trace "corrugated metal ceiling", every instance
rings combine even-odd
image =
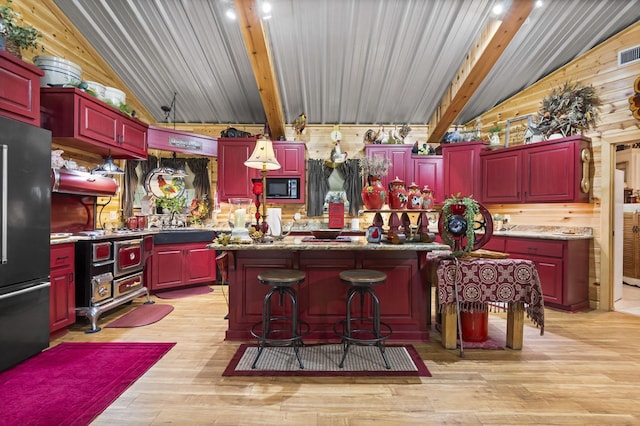
[[[358,124],[395,123],[426,124],[437,107],[446,89],[491,16],[494,0],[272,0],[272,18],[264,22],[281,97],[285,120],[290,124],[298,114],[305,111],[309,124]],[[227,20],[225,10],[234,4],[229,0],[54,0],[61,9],[160,123],[166,119],[160,105],[169,105],[176,91],[176,121],[194,123],[265,123],[265,113],[238,22]],[[457,119],[458,124],[467,122],[631,24],[640,19],[640,0],[545,0],[543,7],[535,9]]]

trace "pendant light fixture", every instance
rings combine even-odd
[[[92,174],[103,175],[117,175],[124,174],[123,170],[115,164],[111,155],[110,150],[109,153],[103,164],[97,167],[91,171]]]

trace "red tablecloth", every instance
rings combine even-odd
[[[456,303],[454,281],[457,275],[459,303],[461,311],[476,309],[482,309],[489,303],[496,303],[508,308],[510,302],[523,302],[526,307],[527,316],[544,332],[544,305],[541,287],[537,270],[533,261],[518,259],[497,259],[470,259],[458,260],[459,270],[455,260],[434,259],[438,263],[437,270],[439,301],[439,308]]]

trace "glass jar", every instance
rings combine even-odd
[[[228,221],[230,228],[247,228],[252,222],[251,208],[252,204],[252,200],[249,198],[231,198],[228,200],[230,207]]]

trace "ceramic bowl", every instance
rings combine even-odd
[[[93,81],[86,81],[86,82],[88,89],[92,90],[97,96],[101,100],[105,99],[106,90],[106,86],[100,83]]]
[[[126,103],[126,96],[124,92],[118,89],[113,87],[107,86],[105,90],[105,99],[113,104],[113,105],[118,106]]]
[[[36,56],[34,59],[34,64],[44,72],[44,76],[41,77],[40,82],[41,87],[72,85],[76,85],[80,83],[81,79],[81,67],[74,63],[63,58],[48,56]]]

